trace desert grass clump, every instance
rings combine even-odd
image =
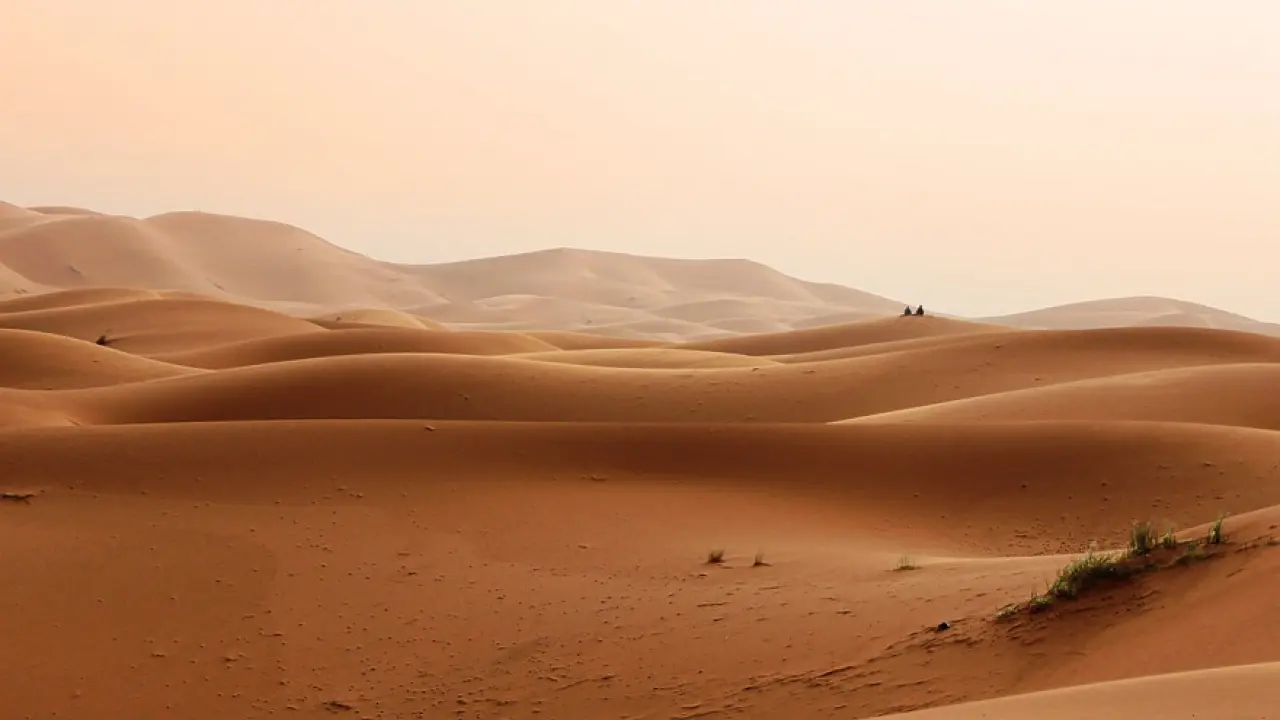
[[[1035,613],[1046,610],[1052,605],[1054,598],[1048,594],[1035,595],[1028,601],[1027,606],[1028,612]]]
[[[1132,523],[1128,547],[1129,555],[1137,557],[1148,555],[1155,548],[1157,536],[1151,523],[1144,521]]]
[[[1211,524],[1206,537],[1206,543],[1210,545],[1219,545],[1223,543],[1225,539],[1223,524],[1225,519],[1225,515],[1220,514],[1215,521]]]
[[[1020,611],[1021,607],[1018,603],[1009,603],[999,609],[996,613],[995,618],[998,620],[1005,620],[1013,617]]]
[[[1122,563],[1123,558],[1114,554],[1090,551],[1083,556],[1063,567],[1055,580],[1048,590],[1046,595],[1054,599],[1073,599],[1090,588],[1106,580],[1121,579],[1133,571]]]
[[[911,556],[904,555],[899,558],[897,565],[895,566],[894,570],[899,572],[904,571],[914,570],[919,568],[919,566]]]
[[[714,549],[707,552],[706,564],[723,564],[725,557],[725,549]]]
[[[1219,515],[1203,538],[1179,542],[1173,528],[1169,528],[1161,536],[1155,532],[1151,523],[1138,521],[1131,526],[1128,545],[1124,550],[1100,552],[1092,544],[1086,553],[1064,566],[1046,590],[1025,602],[1002,607],[996,614],[997,619],[1007,619],[1024,609],[1033,614],[1047,609],[1059,600],[1075,599],[1094,587],[1107,582],[1123,580],[1147,571],[1191,564],[1214,556],[1213,546],[1224,544],[1227,539],[1223,527],[1225,515]],[[1173,552],[1180,548],[1181,552],[1174,556]]]
[[[752,567],[762,567],[769,566],[769,563],[766,561],[764,551],[757,551],[753,563]]]

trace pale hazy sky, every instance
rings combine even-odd
[[[749,257],[807,279],[834,281],[960,314],[981,315],[1104,296],[1168,294],[1280,321],[1277,263],[1280,239],[1280,2],[1269,0],[258,0],[0,0],[0,199],[19,204],[67,204],[132,215],[191,208],[284,220],[383,260],[430,262],[564,245],[686,257]]]

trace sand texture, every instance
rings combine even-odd
[[[21,290],[0,301],[0,702],[9,719],[524,718],[911,718],[915,720],[1275,717],[1280,697],[1280,626],[1270,622],[1280,585],[1280,340],[1252,321],[1155,322],[1173,312],[1163,303],[1130,303],[1146,320],[1111,322],[896,317],[898,302],[831,286],[803,283],[748,262],[705,263],[562,251],[439,266],[398,267],[354,255],[290,226],[184,212],[137,221],[67,208],[27,209],[0,205],[0,282]],[[1149,521],[1169,545],[1116,561],[1134,573],[1108,577],[1075,596],[1041,600],[1063,567],[1090,549],[1126,553],[1134,521]],[[1221,542],[1206,542],[1223,515]]]

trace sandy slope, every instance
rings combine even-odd
[[[520,334],[476,331],[449,332],[367,326],[354,328],[339,327],[326,332],[313,332],[258,338],[201,349],[153,356],[166,362],[200,368],[222,369],[311,358],[406,353],[459,354],[481,356],[555,351],[554,346],[535,338]]]
[[[899,302],[841,286],[802,281],[746,260],[680,260],[568,249],[416,267],[382,262],[345,250],[305,230],[282,223],[201,212],[171,212],[147,218],[122,217],[66,207],[23,208],[7,204],[0,206],[0,292],[16,295],[110,287],[197,293],[205,297],[241,302],[298,316],[395,326],[484,330],[557,330],[674,341],[770,330],[788,330],[813,317],[837,314],[856,316],[889,314],[898,311]]]
[[[696,422],[828,422],[1111,375],[1197,366],[1280,362],[1280,339],[1236,333],[1156,328],[1091,331],[962,335],[949,344],[821,362],[781,363],[722,355],[709,364],[706,350],[689,356],[684,364],[653,349],[629,362],[572,363],[573,354],[560,353],[560,362],[547,362],[547,355],[501,357],[496,353],[539,351],[538,340],[514,335],[505,345],[494,345],[502,336],[408,331],[326,331],[309,324],[310,332],[263,340],[190,353],[155,355],[167,363],[226,370],[96,388],[42,393],[8,391],[8,395],[29,406],[60,410],[80,421],[101,424],[284,419],[448,419],[524,421]]]
[[[290,227],[184,213],[142,220],[0,205],[0,275],[73,288],[0,299],[0,677],[0,706],[13,718],[573,718],[859,718],[897,714],[929,720],[1041,717],[1266,717],[1274,705],[1280,631],[1270,620],[1280,579],[1280,416],[1280,339],[1216,326],[1037,330],[943,318],[851,317],[880,301],[827,286],[802,283],[749,263],[706,264],[562,251],[468,264],[403,268],[360,259]],[[1134,519],[1198,539],[1225,512],[1227,544],[1037,613],[996,619],[997,609],[1042,591],[1064,564],[1092,545],[1122,547]],[[828,327],[691,340],[718,327],[799,327],[815,316],[842,320]],[[100,232],[100,248],[60,234],[77,226]]]
[[[1253,427],[1280,430],[1280,397],[1260,389],[1280,385],[1280,363],[1255,363],[1201,366],[1119,375],[988,395],[859,418],[853,422],[938,422],[949,423],[986,421],[1083,420],[1093,421],[1120,420],[1170,421]]]
[[[1084,716],[1097,720],[1119,720],[1148,715],[1179,720],[1210,718],[1225,720],[1253,720],[1270,717],[1280,702],[1280,663],[1259,663],[1244,666],[1178,673],[1041,692],[944,708],[887,716],[900,720],[1012,720],[1024,718],[1039,718],[1045,720],[1073,720]]]
[[[608,348],[604,349],[563,350],[551,352],[531,353],[519,355],[523,359],[603,367],[665,369],[700,369],[747,367],[757,368],[778,364],[768,359],[729,353],[663,348]]]
[[[1265,323],[1234,313],[1196,303],[1161,297],[1132,297],[1087,301],[991,318],[987,321],[1017,327],[1040,329],[1077,329],[1107,327],[1160,326],[1198,327],[1280,335],[1280,327],[1273,323]]]
[[[1083,601],[1073,613],[1009,627],[990,622],[993,609],[1036,588],[1065,559],[1023,556],[1046,543],[1115,540],[1115,529],[1162,497],[1173,517],[1189,526],[1222,506],[1255,507],[1280,502],[1272,433],[1187,426],[948,428],[946,444],[931,430],[788,427],[574,426],[331,421],[327,422],[198,424],[12,431],[0,435],[10,483],[41,493],[28,504],[1,505],[0,572],[8,588],[0,626],[21,653],[3,656],[4,676],[29,679],[0,686],[6,706],[23,715],[162,717],[265,717],[294,708],[304,717],[324,717],[335,700],[373,717],[489,717],[682,715],[734,707],[753,717],[848,717],[1166,671],[1275,659],[1276,639],[1266,627],[1278,556],[1266,549],[1242,552],[1118,591],[1129,595]],[[926,627],[944,618],[957,624],[946,648],[932,649]],[[923,568],[901,574],[891,569],[900,553],[915,552]],[[725,567],[701,565],[707,547],[728,547]],[[1089,638],[1109,640],[1087,665],[1076,660]],[[1162,651],[1154,657],[1132,652],[1136,643]],[[749,567],[758,548],[772,565]]]
[[[191,369],[137,356],[114,349],[57,335],[33,331],[0,329],[0,353],[6,358],[0,365],[0,387],[9,388],[47,390],[98,387],[189,375],[195,372]]]
[[[301,317],[413,328],[518,331],[558,331],[666,342],[719,341],[752,334],[785,333],[890,317],[900,313],[904,303],[842,286],[802,281],[747,260],[681,260],[565,248],[433,265],[404,265],[382,262],[345,250],[311,233],[284,223],[199,212],[171,212],[143,219],[110,215],[79,208],[51,206],[26,208],[0,203],[0,297],[108,287],[195,293],[203,297],[240,302]],[[985,319],[958,332],[978,331],[983,326],[1054,329],[1149,326],[1197,327],[1280,335],[1278,326],[1206,306],[1165,298],[1140,297],[1097,300]]]
[[[769,355],[798,354],[854,348],[888,342],[894,342],[923,338],[932,338],[1000,331],[1008,329],[988,324],[971,323],[927,316],[919,318],[894,317],[875,320],[826,326],[790,332],[759,334],[683,344],[684,348],[728,352],[752,355]]]

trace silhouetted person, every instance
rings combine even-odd
[[[903,316],[911,316],[913,313],[912,309],[909,305],[904,308]]]
[[[923,305],[919,305],[921,306],[918,306],[915,312],[916,317],[917,316],[924,316],[924,312]]]

